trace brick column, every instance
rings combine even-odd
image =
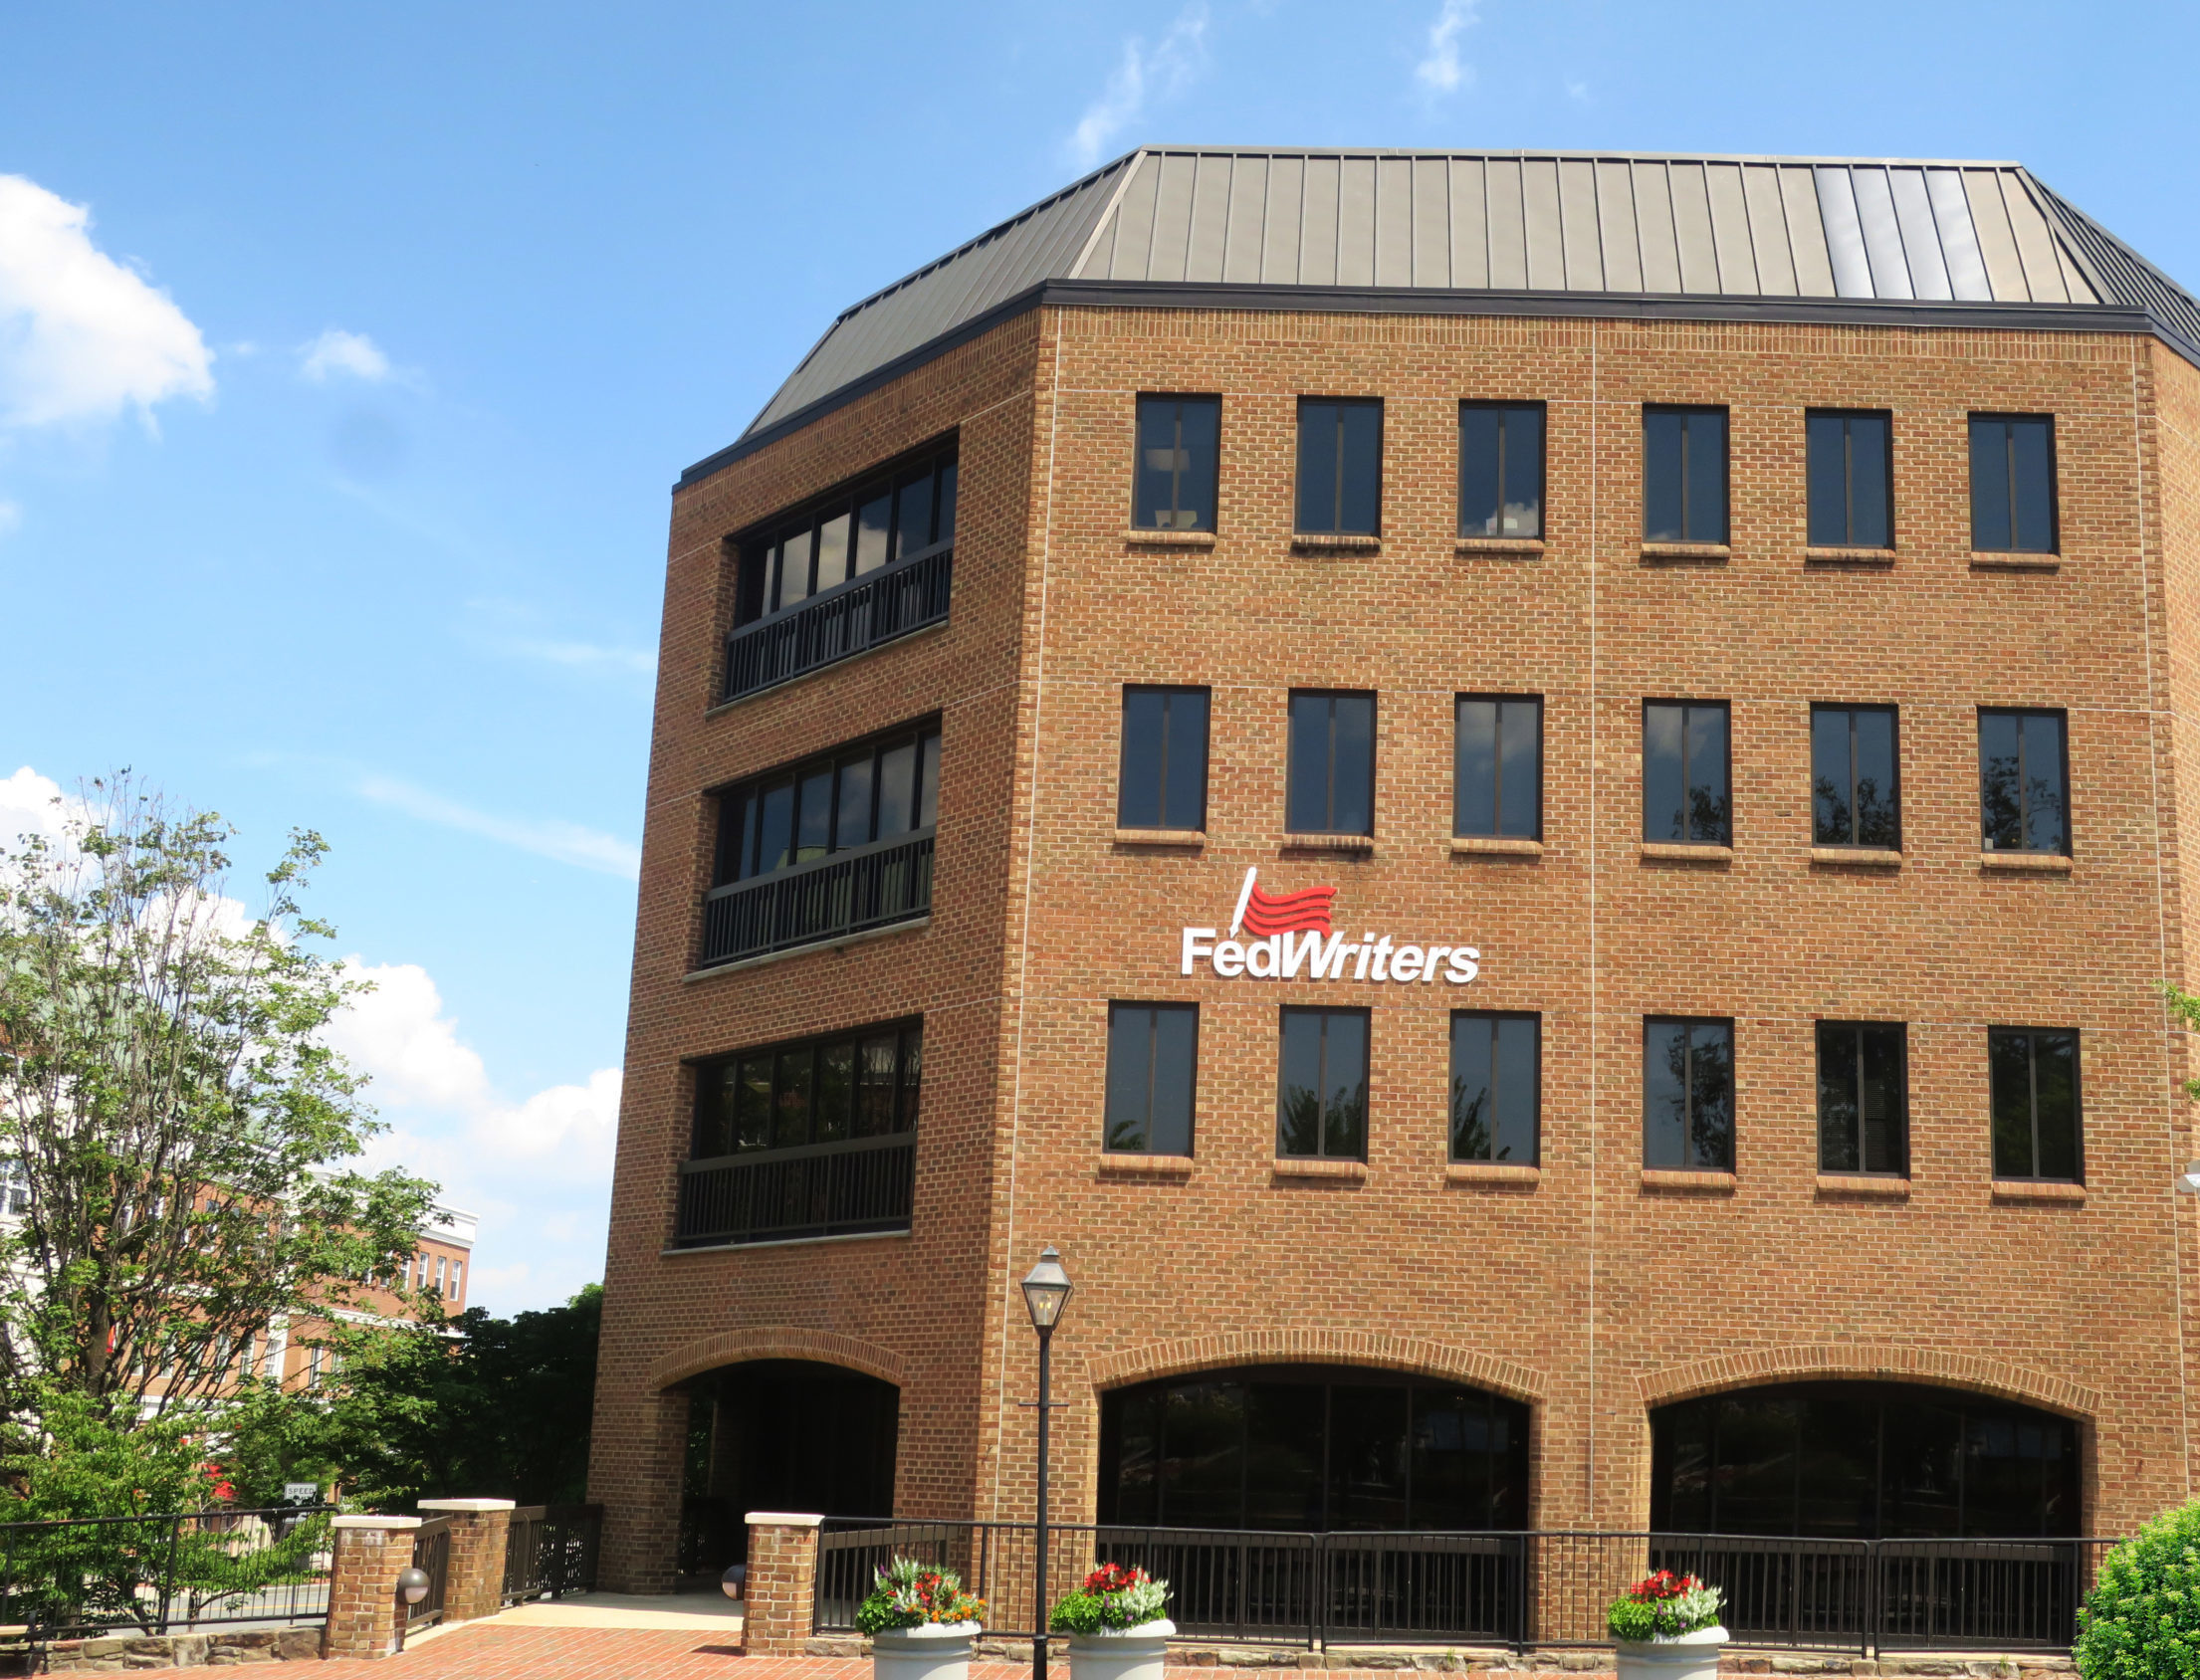
[[[418,1501],[422,1514],[448,1516],[450,1538],[445,1622],[455,1622],[494,1615],[501,1610],[510,1521],[516,1502],[506,1499],[462,1498]]]
[[[677,1589],[676,1565],[681,1524],[683,1468],[687,1449],[689,1397],[685,1392],[619,1393],[598,1382],[588,1499],[605,1506],[599,1575],[604,1590],[636,1593],[671,1593]],[[606,1343],[605,1369],[610,1372],[615,1362]]]
[[[813,1594],[821,1515],[748,1512],[748,1558],[745,1599],[744,1651],[747,1656],[803,1655],[812,1632]]]
[[[329,1613],[322,1648],[324,1658],[377,1659],[395,1652],[403,1611],[396,1589],[396,1576],[413,1562],[414,1533],[423,1522],[419,1517],[339,1516],[333,1518]]]

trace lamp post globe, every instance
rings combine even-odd
[[[396,1580],[398,1591],[408,1605],[416,1605],[424,1599],[432,1582],[426,1572],[416,1567],[409,1567],[400,1573]]]
[[[1053,1329],[1073,1288],[1072,1282],[1060,1262],[1058,1251],[1050,1245],[1043,1250],[1038,1262],[1021,1282],[1021,1288],[1032,1324],[1043,1338]]]
[[[1047,1680],[1047,1560],[1049,1479],[1050,1340],[1073,1286],[1056,1249],[1049,1244],[1020,1285],[1030,1319],[1039,1339],[1038,1377],[1037,1477],[1035,1507],[1036,1617],[1033,1644],[1033,1680]]]

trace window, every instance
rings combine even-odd
[[[2057,548],[2057,506],[2053,420],[2051,416],[1973,415],[1969,418],[1972,549],[1987,552],[2054,552]]]
[[[449,1296],[455,1306],[460,1298],[464,1261],[453,1261],[450,1273]]]
[[[1892,546],[1889,433],[1890,418],[1886,413],[1814,411],[1806,417],[1808,541],[1811,546],[1884,548]]]
[[[1644,708],[1643,781],[1645,841],[1731,845],[1728,748],[1729,719],[1727,703],[1646,702]]]
[[[1723,544],[1728,541],[1727,485],[1727,413],[1723,408],[1645,407],[1644,412],[1644,538],[1649,541]]]
[[[1124,828],[1199,831],[1205,828],[1210,693],[1205,688],[1124,687],[1117,825]]]
[[[1995,1178],[2081,1181],[2082,1164],[2079,1033],[2075,1030],[1997,1027],[1989,1029],[1993,1161]]]
[[[1485,1161],[1535,1165],[1539,1163],[1539,1015],[1460,1011],[1451,1016],[1450,1081],[1450,1158],[1455,1161]]]
[[[18,1216],[28,1212],[30,1204],[30,1184],[29,1173],[20,1157],[0,1157],[0,1214]]]
[[[1905,1030],[1901,1024],[1821,1021],[1817,1029],[1820,1171],[1830,1173],[1880,1173],[1901,1176],[1907,1173]]]
[[[1734,1102],[1733,1027],[1731,1021],[1654,1018],[1646,1019],[1644,1033],[1645,1167],[1732,1172],[1734,1164]]]
[[[1281,1012],[1281,1062],[1279,1086],[1278,1154],[1285,1156],[1365,1159],[1369,1015],[1364,1009],[1285,1008]]]
[[[1212,397],[1142,396],[1137,399],[1137,456],[1132,524],[1136,529],[1215,530],[1215,515],[1220,399]]]
[[[1459,500],[1458,534],[1462,537],[1499,536],[1538,537],[1542,535],[1544,405],[1469,403],[1459,405]]]
[[[693,1156],[699,1159],[904,1134],[916,1130],[922,1067],[922,1025],[911,1024],[870,1029],[858,1034],[760,1048],[699,1067]]]
[[[744,784],[720,796],[720,829],[716,885],[722,886],[819,859],[837,852],[935,827],[941,734],[935,724],[864,742]]]
[[[1372,835],[1375,704],[1374,694],[1301,691],[1290,696],[1286,827],[1290,833]]]
[[[1980,710],[1979,735],[1983,850],[2066,854],[2071,850],[2067,806],[2067,725],[2061,711]]]
[[[912,462],[856,489],[834,493],[803,512],[774,523],[764,534],[743,542],[736,605],[736,624],[745,624],[797,605],[809,597],[896,561],[911,559],[953,545],[958,486],[958,462],[951,452]]]
[[[1896,709],[1889,707],[1813,706],[1812,715],[1813,845],[1900,850]]]
[[[1382,406],[1380,400],[1300,400],[1296,530],[1311,534],[1376,534],[1379,528],[1382,428]]]
[[[1541,749],[1541,699],[1459,696],[1455,703],[1454,784],[1454,836],[1540,839]]]
[[[1192,1153],[1197,1058],[1198,1016],[1196,1004],[1110,1004],[1103,1147],[1109,1151],[1188,1155]]]

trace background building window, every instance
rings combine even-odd
[[[1210,693],[1205,688],[1124,687],[1117,824],[1125,828],[1197,831],[1205,828]]]
[[[2053,420],[2051,416],[1971,415],[1969,424],[1972,549],[1986,552],[2057,551],[2057,503]]]
[[[1654,1018],[1646,1019],[1644,1033],[1644,1084],[1645,1163],[1646,1168],[1732,1171],[1734,1164],[1734,1124],[1733,1029],[1731,1021]]]
[[[1726,703],[1646,702],[1644,708],[1643,753],[1644,839],[1648,841],[1731,845],[1729,785],[1729,715]]]
[[[1290,696],[1286,827],[1293,834],[1372,834],[1376,695],[1372,694],[1301,691]]]
[[[1457,1161],[1486,1161],[1533,1165],[1539,1164],[1539,1016],[1532,1014],[1461,1011],[1452,1014],[1450,1064],[1450,1159]]]
[[[1132,526],[1143,529],[1214,530],[1220,399],[1212,397],[1142,396],[1137,401],[1137,456]]]
[[[927,726],[858,744],[742,785],[721,796],[716,885],[723,886],[877,841],[887,841],[936,826],[940,739],[938,726]]]
[[[1817,1029],[1820,1171],[1831,1173],[1880,1173],[1901,1176],[1907,1173],[1905,1029],[1898,1023],[1820,1022]]]
[[[1806,419],[1808,541],[1814,547],[1891,548],[1890,417],[1883,413],[1816,411]]]
[[[2082,1179],[2081,1108],[2079,1035],[2076,1030],[1996,1027],[1989,1030],[1994,1177],[2078,1181]]]
[[[693,1156],[698,1159],[912,1132],[916,1127],[922,1070],[922,1025],[914,1023],[828,1039],[760,1048],[699,1067]]]
[[[1813,706],[1812,719],[1813,845],[1899,850],[1897,717],[1893,707]]]
[[[2070,852],[2067,800],[2067,725],[2062,712],[1981,709],[1978,717],[1982,811],[1982,848],[1987,851]]]
[[[1542,537],[1545,407],[1541,404],[1461,403],[1459,413],[1459,501],[1458,533],[1462,537],[1499,536]]]
[[[1645,540],[1723,544],[1728,541],[1727,411],[1721,408],[1646,407],[1644,411],[1644,534]]]
[[[1454,836],[1541,838],[1541,699],[1459,696],[1455,702]]]
[[[953,453],[912,462],[854,490],[837,492],[776,525],[766,536],[744,542],[737,588],[736,621],[742,625],[792,607],[811,596],[888,564],[951,546],[954,541],[959,468]]]
[[[1382,437],[1382,406],[1379,400],[1301,399],[1299,419],[1296,530],[1312,534],[1375,534],[1379,530]]]
[[[1281,1155],[1365,1159],[1366,1149],[1369,1014],[1363,1009],[1286,1008],[1281,1011],[1281,1048],[1279,1090],[1278,1151]]]
[[[1195,1104],[1198,1012],[1195,1004],[1110,1004],[1104,1124],[1106,1150],[1184,1155],[1191,1155]]]

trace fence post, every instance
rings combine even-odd
[[[330,1572],[329,1608],[322,1653],[326,1659],[376,1659],[394,1654],[404,1612],[397,1595],[396,1576],[412,1563],[414,1532],[423,1524],[419,1517],[338,1516],[331,1520],[333,1554]]]
[[[448,1623],[494,1615],[502,1608],[508,1538],[515,1501],[506,1499],[459,1498],[420,1500],[417,1507],[423,1514],[446,1516],[449,1520],[450,1545],[444,1620]]]
[[[813,1629],[814,1593],[822,1515],[762,1512],[746,1514],[749,1541],[745,1598],[744,1651],[747,1656],[803,1654]]]

